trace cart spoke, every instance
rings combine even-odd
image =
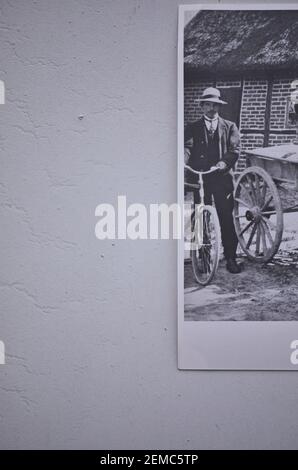
[[[270,231],[269,228],[264,219],[262,220],[261,221],[261,222],[263,226],[265,233],[266,234],[271,246],[272,246],[274,242]]]
[[[248,208],[251,208],[251,205],[250,205],[246,202],[239,198],[235,198],[234,200],[240,204],[241,204]]]
[[[255,202],[252,193],[251,186],[251,182],[247,175],[243,178],[243,182],[241,184],[241,188],[243,188],[246,197],[248,197],[251,202],[251,205],[254,206],[255,204]]]
[[[248,242],[247,240],[246,248],[249,249],[258,226],[258,223],[254,223],[256,224],[254,225],[249,237]]]
[[[266,256],[267,250],[267,245],[266,240],[265,231],[262,224],[260,224],[261,236],[263,247],[263,251],[265,256]]]
[[[239,234],[239,236],[242,236],[251,226],[254,222],[255,221],[250,221],[241,231]]]
[[[256,256],[259,256],[260,252],[260,224],[258,224],[257,229],[256,246]]]
[[[254,202],[252,196],[250,192],[244,183],[241,182],[240,185],[241,191],[240,189],[239,195],[241,195],[241,199],[243,200],[243,198],[249,202],[246,202],[247,207],[251,207],[254,206]],[[249,204],[251,205],[248,205]]]
[[[248,182],[250,188],[250,192],[249,193],[251,196],[252,201],[255,206],[257,202],[256,194],[252,178],[251,179],[251,175],[246,175],[246,179]]]
[[[272,211],[268,211],[262,212],[262,216],[269,215],[274,215],[275,214],[276,216],[276,211],[274,210]]]
[[[277,230],[277,226],[269,219],[266,218],[262,216],[262,220],[267,224],[272,231],[276,231]]]
[[[264,205],[266,196],[267,186],[266,182],[264,181],[263,180],[263,185],[261,193],[261,201],[260,201],[262,205]]]
[[[255,175],[256,188],[256,192],[257,204],[260,205],[262,204],[261,199],[260,181],[259,177],[256,173]]]
[[[273,195],[270,195],[270,196],[267,200],[266,202],[263,206],[261,210],[262,212],[265,211],[268,206],[273,199]]]

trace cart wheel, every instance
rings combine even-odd
[[[283,212],[280,197],[276,186],[271,177],[266,171],[259,167],[253,166],[245,170],[240,176],[236,184],[234,195],[234,219],[235,227],[239,242],[243,250],[250,259],[261,263],[265,263],[271,260],[276,253],[282,240],[283,226]]]

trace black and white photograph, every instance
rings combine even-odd
[[[179,93],[183,93],[180,103],[180,117],[179,171],[183,177],[184,227],[183,285],[184,291],[183,322],[298,322],[298,292],[296,288],[298,279],[298,54],[298,9],[279,9],[259,6],[255,9],[219,7],[196,6],[183,7],[180,19],[180,38],[181,45],[179,60],[180,84]]]

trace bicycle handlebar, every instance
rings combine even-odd
[[[205,175],[217,172],[219,171],[219,168],[215,167],[211,167],[211,169],[207,171],[197,171],[193,169],[189,166],[188,165],[184,165],[184,168],[190,171],[195,174],[200,175]]]

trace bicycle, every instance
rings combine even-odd
[[[191,250],[190,250],[193,273],[196,280],[200,285],[205,286],[209,284],[213,278],[217,270],[219,261],[221,240],[219,219],[215,208],[211,205],[206,205],[204,200],[205,196],[204,187],[203,176],[212,174],[219,171],[218,167],[213,167],[209,170],[204,172],[195,170],[184,164],[184,168],[198,176],[198,183],[194,184],[185,182],[183,185],[199,190],[200,200],[200,204],[195,206],[191,214]]]

